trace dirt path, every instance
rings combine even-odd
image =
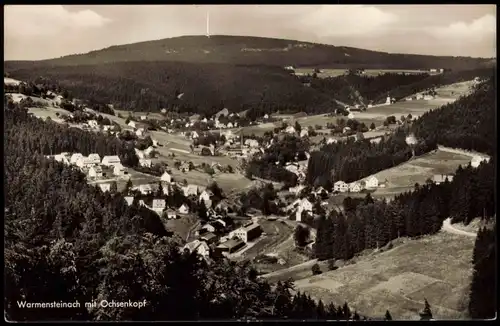
[[[451,225],[451,218],[449,218],[445,220],[444,219],[442,229],[443,231],[459,235],[462,235],[470,237],[475,237],[478,235],[475,233],[469,232],[457,229]]]

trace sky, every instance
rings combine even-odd
[[[240,35],[281,38],[360,48],[395,53],[484,57],[496,57],[496,5],[491,5],[132,5],[5,5],[4,10],[4,60],[39,60],[92,51],[115,45],[187,35],[206,35],[206,13],[210,11],[210,34],[215,35]]]

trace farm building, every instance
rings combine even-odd
[[[162,210],[166,208],[166,203],[165,199],[153,199],[152,204],[152,208],[155,210]]]
[[[94,164],[92,160],[87,157],[83,157],[85,156],[81,157],[77,160],[76,165],[77,166],[82,169],[86,169],[91,167],[95,165]]]
[[[338,143],[337,142],[339,141],[336,139],[332,138],[328,138],[326,142],[326,144]]]
[[[187,197],[192,195],[197,196],[199,192],[199,186],[195,185],[188,185],[184,187],[182,187],[182,192],[183,190],[184,196],[186,196]]]
[[[211,232],[207,232],[200,236],[200,240],[204,241],[209,244],[211,244],[216,243],[218,239],[217,235]]]
[[[178,216],[175,210],[171,209],[167,209],[166,211],[166,215],[168,219],[177,219],[178,217]]]
[[[134,148],[135,152],[139,159],[144,159],[145,157],[145,155],[143,151],[136,148]]]
[[[242,227],[229,233],[229,238],[237,237],[246,243],[255,239],[261,235],[263,231],[260,225],[255,223],[256,224],[252,223],[252,224]]]
[[[121,166],[121,161],[119,157],[115,155],[116,156],[104,156],[102,160],[101,164],[105,166],[113,166],[117,164],[120,164]]]
[[[199,201],[204,203],[207,208],[211,207],[212,202],[211,198],[213,197],[213,193],[209,190],[205,190],[200,194],[199,199]]]
[[[334,183],[334,191],[341,192],[347,192],[349,188],[347,184],[343,181],[338,181]]]
[[[252,147],[254,148],[259,146],[259,142],[257,140],[253,139],[246,139],[244,143],[245,146]]]
[[[288,126],[285,130],[286,133],[290,134],[294,134],[296,131],[294,127],[292,126]]]
[[[300,133],[300,137],[308,137],[309,135],[309,133],[307,129],[302,129]]]

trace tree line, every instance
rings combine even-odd
[[[435,233],[440,230],[444,219],[451,217],[453,222],[463,222],[467,224],[474,218],[479,217],[487,220],[495,215],[495,187],[494,183],[495,169],[494,161],[481,165],[476,170],[469,165],[465,168],[459,167],[454,178],[451,182],[447,181],[438,185],[431,182],[421,185],[416,184],[413,191],[400,194],[391,201],[381,200],[375,200],[368,194],[364,199],[354,200],[349,197],[344,200],[344,212],[332,211],[329,216],[322,216],[316,221],[317,233],[315,248],[315,254],[318,259],[350,259],[356,254],[366,249],[379,248],[400,237],[415,237]],[[474,195],[475,201],[470,200]]]

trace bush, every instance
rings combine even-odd
[[[313,265],[311,269],[313,274],[314,275],[318,275],[322,273],[322,272],[319,265],[317,263]]]

